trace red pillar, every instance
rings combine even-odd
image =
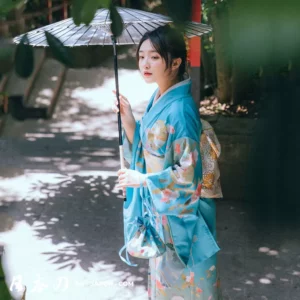
[[[67,0],[63,0],[63,19],[67,19],[68,17],[68,4]]]
[[[52,22],[52,18],[53,20],[52,15],[52,0],[47,0],[48,16],[48,23],[51,24]]]
[[[194,37],[190,39],[190,63],[191,67],[200,67],[201,61],[200,56],[201,58],[201,41],[200,37]],[[192,21],[199,22],[201,22],[201,0],[193,0],[192,7]]]
[[[199,37],[194,37],[190,39],[189,45],[190,49],[189,53],[190,59],[190,73],[192,81],[192,93],[197,106],[198,107],[200,107],[200,76],[201,54],[201,38]],[[201,0],[192,0],[192,21],[199,22],[201,22]]]

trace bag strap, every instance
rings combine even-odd
[[[145,194],[145,188],[141,183],[140,188],[140,192],[142,203],[142,216],[145,217],[145,215],[148,215],[150,220],[151,219],[152,219],[154,223],[154,216],[152,212],[151,206],[149,202],[149,200],[150,196],[146,197]],[[128,265],[131,266],[137,267],[138,265],[139,264],[135,264],[130,261],[127,249],[127,247],[128,241],[119,251],[119,255],[120,259]],[[125,250],[126,254],[126,258],[122,256],[122,254]]]
[[[120,259],[128,265],[130,266],[137,267],[138,265],[139,264],[135,264],[130,261],[127,250],[126,250],[127,246],[127,244],[125,244],[119,251],[119,255]],[[125,259],[122,255],[122,254],[124,251],[125,249],[126,251],[126,257]]]

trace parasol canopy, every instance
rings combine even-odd
[[[35,47],[47,47],[48,45],[44,32],[47,31],[56,37],[67,47],[74,47],[108,45],[112,45],[110,27],[111,23],[109,10],[105,8],[97,10],[97,11],[93,20],[89,25],[82,24],[78,26],[74,24],[73,19],[71,18],[54,23],[31,31],[27,33],[28,39],[28,44]],[[116,38],[116,45],[127,45],[138,44],[144,33],[148,31],[151,31],[160,26],[173,22],[171,18],[166,16],[139,10],[127,8],[117,7],[118,12],[122,18],[124,29],[121,35]],[[208,33],[213,29],[209,26],[201,23],[193,22],[187,22],[185,25],[185,34],[187,38],[198,36]],[[14,43],[18,43],[21,41],[23,34],[14,38]]]

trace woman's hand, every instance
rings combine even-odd
[[[147,175],[145,174],[143,174],[137,171],[124,168],[125,169],[120,169],[117,174],[118,174],[118,177],[119,183],[117,186],[117,188],[134,187],[139,187],[146,184],[146,179]]]
[[[134,134],[136,126],[136,122],[129,102],[126,97],[125,97],[121,94],[119,94],[121,120],[126,133],[126,135],[130,143],[133,143]],[[118,104],[117,97],[115,97],[112,107],[112,110],[116,113],[118,113],[119,109],[118,108]],[[116,96],[116,92],[114,89],[113,92]]]
[[[134,118],[133,115],[131,106],[127,98],[121,94],[119,92],[120,108],[120,112],[122,119],[127,120]],[[114,95],[115,95],[112,107],[113,112],[117,113],[119,112],[118,105],[118,101],[116,96],[116,92],[117,91],[113,90]]]

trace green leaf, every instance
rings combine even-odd
[[[11,298],[11,296],[5,282],[5,274],[2,265],[2,260],[1,251],[0,254],[0,299],[3,300],[10,300]]]
[[[98,2],[100,6],[101,7],[105,8],[109,8],[109,7],[111,4],[111,0],[98,0]]]
[[[72,58],[71,60],[70,54],[67,47],[65,47],[61,41],[49,32],[45,31],[45,35],[53,57],[68,67],[71,67],[72,63]]]
[[[3,300],[8,300],[12,299],[7,286],[6,287],[5,282],[0,282],[0,299]]]
[[[84,3],[86,3],[82,0],[73,0],[72,3],[72,8],[71,12],[73,19],[74,22],[77,26],[80,25],[81,21],[81,13],[83,9]]]
[[[14,47],[13,49],[12,45],[6,44],[2,44],[1,42],[0,49],[0,74],[4,74],[8,72],[12,69],[14,62]]]
[[[34,57],[33,48],[27,44],[29,43],[28,39],[27,34],[24,34],[20,42],[17,46],[16,52],[15,55],[15,70],[18,75],[23,78],[27,78],[32,74],[34,67]]]
[[[92,21],[99,6],[99,5],[98,1],[92,0],[86,0],[84,3],[83,10],[82,8],[81,15],[81,22],[87,25]]]
[[[189,21],[191,20],[192,4],[192,0],[164,0],[163,4],[165,7],[168,14],[173,20],[175,24],[180,26],[180,27],[185,23],[183,22]]]
[[[117,37],[121,35],[123,31],[123,23],[122,19],[114,5],[111,3],[109,8],[110,12],[110,18],[112,22],[111,25],[111,31],[115,37]]]
[[[111,0],[84,0],[86,1],[78,0],[73,0],[72,3],[72,15],[74,22],[77,26],[83,23],[87,25],[92,21],[98,8],[102,7],[107,8],[108,8],[111,2]]]
[[[0,16],[3,16],[10,12],[12,9],[21,7],[27,1],[23,0],[0,0]]]

